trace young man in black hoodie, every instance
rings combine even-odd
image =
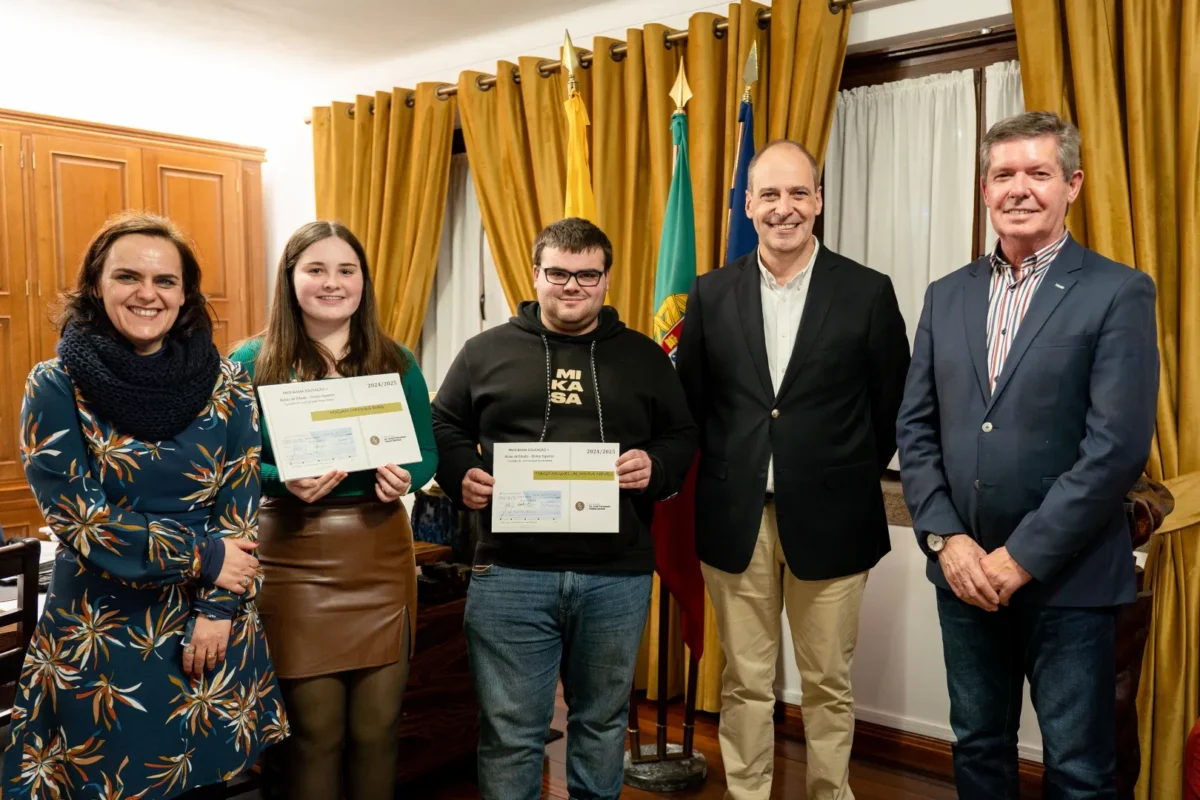
[[[480,534],[466,609],[465,627],[475,688],[481,709],[478,775],[483,800],[536,800],[541,794],[544,741],[551,721],[560,671],[568,710],[567,740],[568,788],[571,798],[618,798],[623,780],[623,741],[634,665],[648,610],[654,558],[650,527],[654,504],[679,490],[697,447],[698,432],[669,358],[651,339],[624,326],[614,308],[603,305],[613,256],[608,236],[587,220],[569,217],[540,232],[533,250],[533,275],[538,301],[522,303],[511,321],[470,339],[456,358],[437,393],[432,414],[439,453],[438,483],[451,498],[480,513]],[[490,509],[494,444],[542,442],[619,442],[621,456],[615,461],[620,487],[619,533],[492,533]]]

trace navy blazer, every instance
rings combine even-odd
[[[928,286],[897,424],[902,483],[920,546],[930,558],[926,573],[933,583],[949,589],[937,559],[926,547],[926,533],[968,533],[989,553],[1001,546],[1035,579],[1013,595],[1013,605],[1099,607],[1131,602],[1135,596],[1134,559],[1122,499],[1145,468],[1154,432],[1159,375],[1154,284],[1150,277],[1080,246],[1072,237],[1049,266],[1021,324],[994,392],[989,392],[986,334],[991,268],[986,256]]]

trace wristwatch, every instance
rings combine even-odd
[[[926,544],[930,552],[936,555],[940,553],[949,537],[948,536],[930,533],[926,537]]]

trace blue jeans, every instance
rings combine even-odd
[[[1017,734],[1021,710],[1023,679],[1029,677],[1032,700],[1042,735],[1044,764],[1043,795],[1046,800],[1071,800],[1115,798],[1115,700],[1116,693],[1115,608],[1002,607],[996,612],[987,612],[959,600],[951,591],[936,589],[951,707],[951,725],[958,740],[953,749],[956,784],[961,797],[973,800],[1018,800]]]
[[[529,570],[492,565],[475,567],[469,589],[464,622],[473,681],[480,708],[480,738],[478,752],[478,779],[483,800],[538,800],[541,796],[544,744],[554,712],[556,687],[560,671],[567,708],[567,775],[569,796],[574,800],[614,800],[620,796],[623,780],[624,737],[635,663],[648,612],[652,578],[648,575],[611,575]]]

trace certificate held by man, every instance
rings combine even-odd
[[[421,461],[421,453],[399,375],[387,374],[259,386],[258,392],[275,451],[276,462],[282,480],[286,481],[322,475],[335,468],[348,472],[372,469],[388,464],[405,464]]]
[[[590,442],[541,442],[528,444],[496,443],[494,451],[494,485],[492,531],[498,533],[617,533],[619,529],[619,481],[616,469],[619,445]]]

